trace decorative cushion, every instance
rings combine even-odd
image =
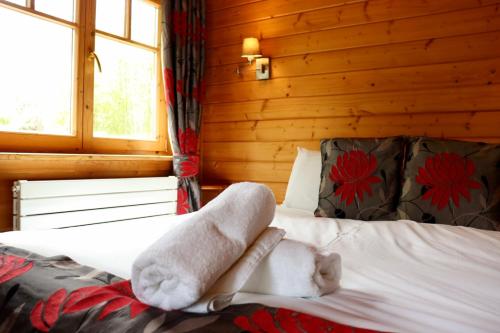
[[[449,140],[441,140],[423,137],[414,139],[408,146],[404,174],[404,181],[398,210],[399,218],[404,219],[409,219],[420,222],[466,226],[490,230],[500,230],[500,145]]]
[[[396,217],[396,208],[400,185],[400,170],[405,140],[401,137],[392,137],[379,139],[336,139],[322,140],[321,145],[322,162],[321,181],[318,206],[315,212],[315,216],[344,218],[366,220],[379,220],[392,219]]]
[[[302,209],[313,213],[317,206],[318,200],[318,195],[320,183],[321,163],[321,156],[320,151],[309,150],[304,148],[298,147],[297,152],[297,156],[293,165],[287,188],[283,205],[288,208]]]

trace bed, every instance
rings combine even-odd
[[[317,193],[326,190],[319,181],[314,185],[302,176],[311,173],[324,173],[326,159],[305,151],[309,156],[304,170],[296,160],[284,204],[276,207],[276,214],[271,225],[286,230],[286,237],[316,246],[327,251],[338,253],[342,258],[341,288],[331,294],[317,298],[295,298],[238,292],[229,309],[201,316],[178,312],[165,312],[142,305],[134,299],[127,281],[130,277],[132,263],[138,255],[165,233],[183,223],[190,215],[177,216],[169,215],[60,229],[16,231],[0,234],[3,256],[0,274],[0,291],[4,298],[1,312],[10,314],[0,316],[2,330],[31,331],[33,327],[40,331],[61,331],[200,332],[373,332],[498,332],[500,325],[500,233],[493,224],[492,230],[482,230],[469,225],[488,227],[492,214],[498,213],[494,194],[484,198],[487,208],[472,217],[464,213],[464,219],[455,218],[452,225],[433,223],[442,218],[438,213],[421,223],[402,218],[365,220],[383,211],[362,209],[359,193],[354,193],[356,219],[349,218],[349,193],[339,191],[338,199],[343,206],[342,218],[320,216],[328,213],[328,209],[318,210],[314,201],[308,201],[306,192]],[[28,275],[27,270],[40,277],[40,287],[29,287],[31,292],[40,294],[40,301],[25,306],[21,301],[9,303],[10,298],[23,286],[15,281]],[[57,281],[64,281],[78,286],[79,293],[66,294],[57,285]],[[408,196],[413,188],[404,185],[397,195]],[[460,203],[486,205],[475,198],[469,201],[460,197]],[[491,181],[482,188],[494,193],[499,193]],[[30,319],[16,324],[15,317],[23,313]],[[428,195],[426,209],[432,209],[433,198]],[[332,142],[333,147],[345,154],[345,148]],[[419,196],[424,197],[429,189],[425,185]],[[55,291],[51,294],[44,289],[47,284]],[[430,213],[425,212],[417,217],[426,219]],[[386,202],[387,196],[382,193],[378,199]],[[399,205],[396,214],[406,214]],[[94,290],[96,282],[105,290]],[[337,209],[331,209],[331,214],[340,214]],[[385,154],[388,145],[381,142]],[[60,314],[68,320],[58,320]],[[450,206],[454,199],[450,193]],[[457,211],[450,209],[451,213],[458,215]],[[21,261],[18,257],[34,261]],[[386,172],[381,178],[389,178]],[[46,274],[52,278],[44,280]],[[468,183],[474,189],[476,184]]]
[[[285,308],[343,324],[380,331],[403,332],[496,332],[500,326],[500,291],[497,286],[500,276],[500,233],[460,227],[421,224],[410,221],[393,221],[370,223],[351,220],[316,218],[309,212],[279,206],[273,225],[287,229],[288,237],[326,247],[340,254],[343,259],[343,275],[340,289],[333,294],[316,299],[305,299],[253,294],[237,294],[234,304],[258,303],[277,308]],[[185,215],[151,219],[119,222],[74,228],[4,233],[0,235],[0,242],[5,244],[50,257],[63,253],[81,264],[113,274],[124,279],[129,279],[131,264],[137,255],[164,233],[189,216]]]

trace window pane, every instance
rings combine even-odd
[[[0,44],[2,48],[0,55],[0,89],[1,93],[0,106],[0,130],[43,133],[50,134],[72,134],[73,96],[73,30],[69,28],[0,7],[0,31],[6,31],[10,33],[0,33]]]
[[[94,85],[94,137],[108,137],[134,139],[154,140],[156,135],[156,56],[154,52],[131,46],[104,38],[96,36],[96,51],[102,66],[102,73],[99,72],[96,65]]]
[[[9,2],[23,6],[26,6],[26,0],[6,0]]]
[[[35,9],[38,11],[70,21],[74,21],[74,0],[35,0]]]
[[[157,16],[157,11],[158,11],[156,7],[141,0],[132,0],[131,34],[132,34],[131,38],[135,41],[154,46],[156,45],[156,40],[157,36],[156,33],[158,29]]]
[[[96,7],[96,28],[99,30],[123,37],[124,36],[125,18],[125,0],[97,0]]]

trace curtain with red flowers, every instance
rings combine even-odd
[[[201,193],[198,178],[200,162],[199,153],[199,135],[201,122],[202,102],[205,91],[204,77],[205,41],[205,5],[204,0],[162,0],[162,52],[163,70],[168,111],[169,135],[174,157],[173,162],[174,172],[179,178],[177,213],[184,214],[199,209]]]

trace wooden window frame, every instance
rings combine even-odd
[[[0,6],[27,14],[37,18],[53,22],[75,29],[74,62],[73,124],[71,129],[75,132],[71,135],[58,135],[12,132],[0,131],[0,150],[8,152],[76,153],[97,154],[148,154],[169,155],[167,116],[164,91],[162,82],[160,41],[161,17],[159,0],[142,0],[157,6],[158,10],[157,29],[158,29],[156,46],[154,47],[131,40],[131,0],[125,0],[126,5],[124,26],[125,37],[121,37],[97,30],[95,26],[96,8],[96,0],[75,0],[75,23],[35,10],[35,0],[26,0],[27,6],[23,7],[4,0],[0,0]],[[157,75],[156,104],[156,140],[137,140],[131,139],[97,138],[93,136],[94,59],[90,56],[94,50],[96,35],[112,39],[134,46],[148,49],[156,52]]]

